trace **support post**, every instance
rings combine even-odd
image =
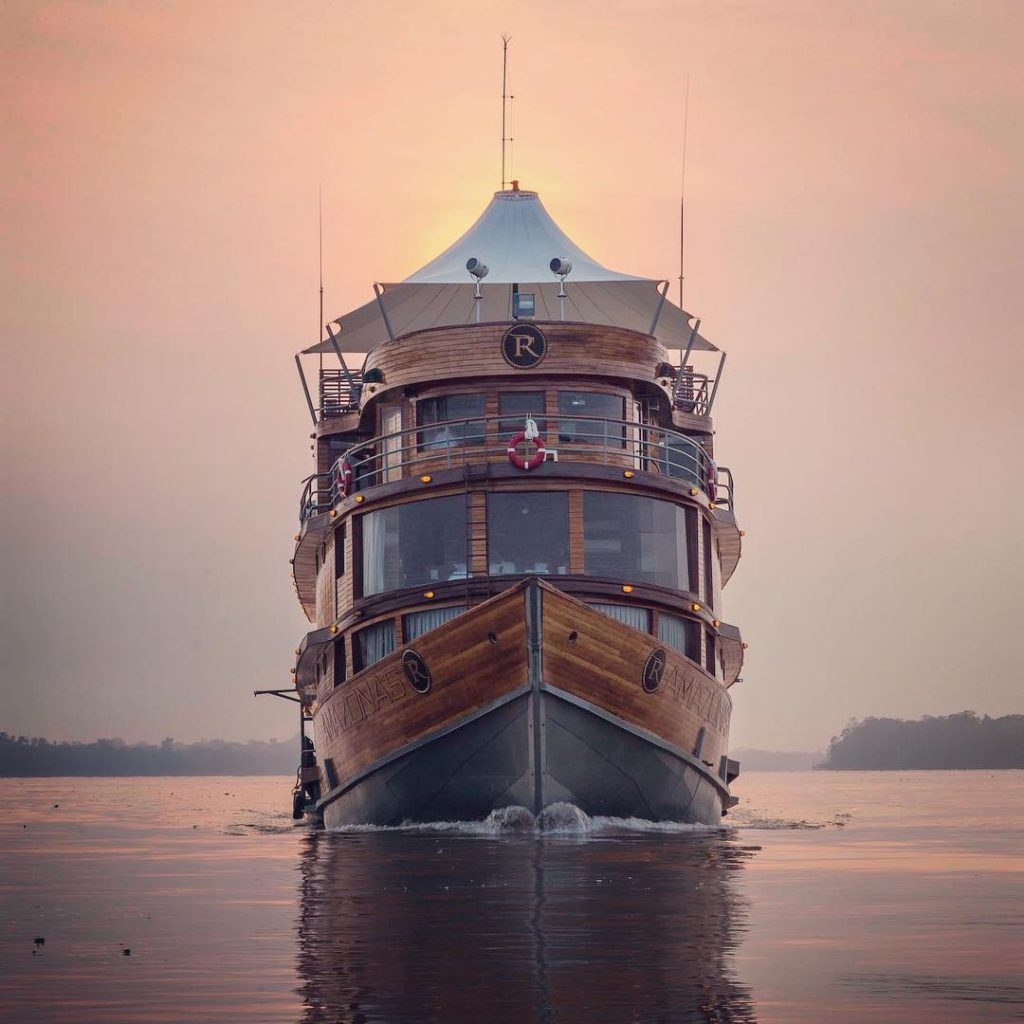
[[[713,406],[722,375],[726,358],[726,354],[723,350],[721,356],[714,383],[708,402],[708,408],[707,413],[710,417]]]
[[[297,353],[294,357],[311,417],[313,425],[316,426],[318,421],[315,408],[311,398],[299,355]]]
[[[333,348],[340,362],[349,384],[350,388],[354,385],[353,379],[351,373],[348,368],[337,340],[337,336],[332,332],[330,323],[325,325]]]
[[[382,300],[383,290],[377,282],[374,282],[373,287],[381,314],[388,334],[389,340],[394,341],[395,337],[388,315]]]
[[[657,326],[666,297],[667,291],[670,285],[669,281],[665,280],[660,283],[660,298],[653,317],[648,334],[653,336]]]
[[[692,329],[690,337],[684,354],[681,360],[679,368],[681,372],[687,364],[693,348],[699,327],[701,323],[701,319],[697,318]]]

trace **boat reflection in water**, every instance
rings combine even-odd
[[[309,834],[301,857],[301,914],[298,924],[298,973],[307,1022],[570,1021],[746,1022],[755,1020],[750,992],[737,980],[733,956],[746,928],[746,904],[737,894],[737,876],[750,853],[724,831],[642,833],[608,830],[579,835],[479,835],[426,830]]]

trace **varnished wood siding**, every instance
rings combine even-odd
[[[722,685],[681,654],[659,642],[655,636],[641,634],[545,586],[543,602],[544,682],[585,700],[689,753],[693,753],[701,726],[706,729],[701,758],[717,767],[719,757],[727,752],[732,700]],[[667,662],[660,687],[652,694],[643,690],[642,675],[647,657],[658,648],[666,651]],[[574,643],[569,638],[574,631],[578,635]]]
[[[402,747],[470,715],[526,682],[526,641],[523,597],[521,589],[499,596],[414,641],[412,646],[424,658],[432,674],[432,686],[426,695],[416,692],[408,683],[401,665],[401,648],[336,688],[320,705],[315,721],[318,756],[333,758],[339,780],[343,782],[372,763]],[[496,634],[497,643],[488,641],[488,633]]]
[[[534,370],[518,370],[505,363],[500,350],[501,339],[511,325],[507,323],[438,328],[413,333],[378,346],[368,354],[365,370],[381,370],[385,383],[368,385],[363,394],[364,405],[395,389],[430,381],[451,381],[491,376],[506,377],[524,385],[531,375],[563,374],[577,378],[584,375],[622,380],[654,381],[654,368],[668,358],[667,349],[654,337],[615,327],[536,321],[548,341],[547,355]]]

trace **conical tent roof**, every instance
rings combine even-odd
[[[476,258],[487,266],[486,284],[552,282],[550,263],[553,258],[565,258],[572,263],[570,282],[615,281],[635,281],[644,279],[610,270],[593,259],[573,242],[552,219],[536,192],[515,190],[497,192],[476,222],[449,248],[405,279],[403,283],[465,283],[471,279],[466,268],[467,259]]]
[[[665,282],[621,273],[604,267],[568,238],[549,215],[536,192],[515,190],[497,191],[479,218],[453,245],[401,282],[380,285],[378,298],[334,320],[340,329],[339,345],[347,352],[366,352],[382,341],[425,329],[474,323],[511,320],[512,287],[535,294],[536,318],[616,326],[656,335],[669,348],[684,348],[692,342],[693,349],[718,351],[712,343],[693,331],[693,317],[664,297]],[[553,258],[569,259],[573,267],[565,282],[565,298],[559,301],[559,283],[549,267]],[[465,267],[468,259],[478,260],[489,268],[480,285],[479,311],[475,293],[476,284]],[[303,349],[304,353],[331,352],[334,345],[328,340]]]

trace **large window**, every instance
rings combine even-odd
[[[697,441],[678,435],[666,435],[660,445],[659,457],[662,468],[666,475],[683,480],[706,491],[708,486],[702,467],[706,465],[706,455]]]
[[[713,570],[713,563],[714,555],[711,525],[707,519],[702,519],[702,543],[704,578],[704,601],[709,608],[713,608],[714,587]]]
[[[598,446],[625,446],[625,426],[619,422],[625,419],[625,399],[619,396],[589,392],[573,391],[558,393],[559,416],[558,439],[561,444],[577,442]],[[599,420],[574,418],[576,417],[599,417]]]
[[[692,561],[690,554],[694,541],[695,522],[692,514],[671,502],[634,495],[587,491],[584,495],[584,549],[585,573],[591,575],[649,583],[682,590],[692,590]]]
[[[416,407],[420,448],[433,449],[484,444],[484,425],[481,419],[473,419],[484,415],[484,397],[480,394],[459,394],[419,400]],[[432,424],[445,424],[442,426],[432,426]]]
[[[701,660],[701,625],[696,621],[660,612],[658,619],[658,629],[659,639],[664,643],[678,650],[691,660],[699,664]]]
[[[395,635],[394,620],[389,619],[364,628],[353,634],[353,651],[354,671],[358,672],[372,665],[394,651],[395,647]]]
[[[433,608],[408,614],[403,617],[403,633],[404,641],[408,642],[442,625],[466,611],[466,605]]]
[[[524,430],[526,416],[531,416],[537,423],[543,436],[545,429],[545,422],[543,418],[545,407],[545,397],[543,392],[508,392],[499,394],[499,412],[502,417],[499,426],[500,436],[503,441],[514,434]]]
[[[362,543],[362,594],[371,595],[397,589],[468,577],[466,499],[460,495],[419,501],[368,513],[361,517]]]
[[[488,547],[489,569],[491,575],[523,574],[566,574],[568,570],[568,498],[565,492],[509,492],[488,494],[487,499]]]

